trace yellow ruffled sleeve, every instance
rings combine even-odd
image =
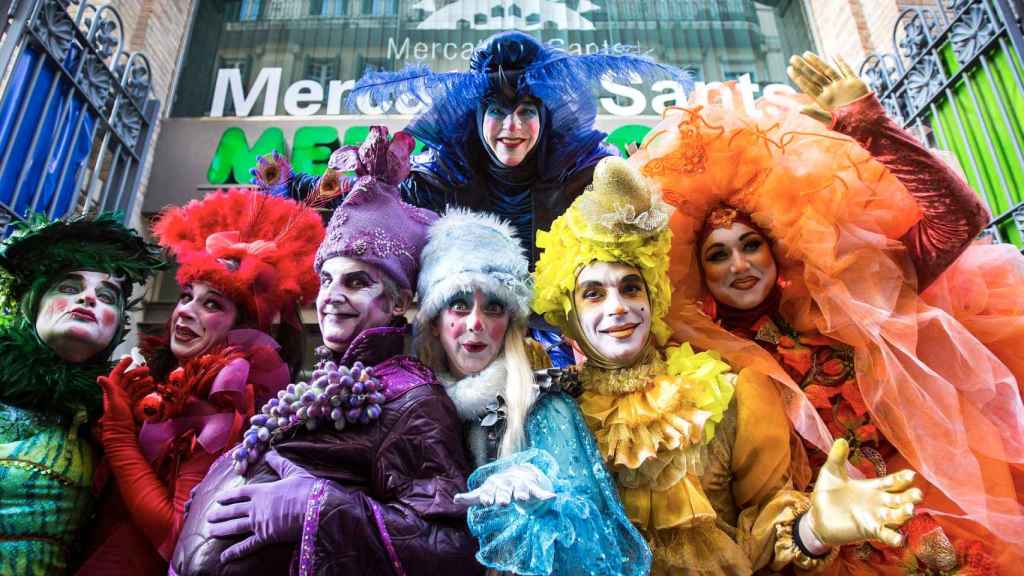
[[[814,559],[803,555],[793,541],[794,523],[797,517],[809,507],[809,496],[793,489],[790,479],[790,426],[785,414],[781,397],[774,383],[762,374],[752,370],[742,370],[736,381],[736,407],[737,413],[736,436],[732,452],[732,490],[735,503],[741,510],[737,523],[736,541],[749,558],[754,571],[769,565],[774,572],[790,564],[801,571],[816,571],[827,565],[833,556],[822,559]]]

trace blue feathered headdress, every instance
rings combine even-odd
[[[594,128],[597,112],[597,100],[592,93],[593,87],[604,77],[625,82],[658,78],[677,80],[688,92],[693,84],[685,71],[633,54],[613,54],[606,51],[587,55],[576,55],[544,45],[528,34],[515,31],[496,34],[474,53],[468,71],[434,73],[425,65],[413,65],[399,72],[368,71],[358,82],[347,100],[351,108],[360,97],[381,102],[403,98],[405,102],[425,104],[428,108],[405,129],[421,141],[436,155],[443,157],[448,168],[457,173],[448,175],[453,184],[465,182],[471,170],[465,154],[467,138],[476,138],[476,109],[486,97],[510,100],[531,96],[542,102],[549,116],[548,151],[553,156],[546,160],[542,179],[563,177],[573,172],[583,162],[593,163],[598,158],[589,158],[607,135]]]

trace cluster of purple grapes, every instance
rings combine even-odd
[[[346,423],[367,423],[380,417],[385,396],[386,383],[375,378],[371,367],[365,367],[358,361],[350,368],[338,365],[331,360],[320,364],[314,372],[311,384],[303,382],[289,385],[263,406],[260,412],[251,418],[251,426],[244,434],[242,443],[232,453],[235,470],[240,474],[244,474],[250,463],[256,462],[269,445],[272,434],[276,431],[289,429],[302,424],[309,430],[315,430],[321,422],[330,423],[339,431],[345,428]]]

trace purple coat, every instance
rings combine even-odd
[[[405,331],[401,326],[369,329],[356,339],[339,362],[346,366],[358,361],[373,367],[375,376],[388,382],[387,400],[379,419],[365,425],[351,424],[343,430],[293,431],[273,444],[278,453],[320,478],[310,495],[301,545],[276,545],[229,565],[219,566],[218,553],[233,542],[184,533],[171,563],[178,574],[210,574],[287,573],[291,569],[303,574],[479,575],[484,571],[473,557],[478,545],[465,526],[466,509],[453,503],[454,494],[466,491],[466,478],[472,470],[462,443],[461,425],[453,404],[427,367],[410,357],[401,355]],[[196,492],[189,512],[202,517],[213,501],[203,491],[206,479]],[[257,466],[250,483],[277,479],[268,466]]]

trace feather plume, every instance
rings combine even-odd
[[[313,256],[324,236],[322,220],[316,211],[289,199],[266,195],[252,190],[237,189],[209,194],[202,201],[193,201],[182,207],[166,209],[154,227],[154,234],[177,258],[179,265],[177,277],[179,284],[200,280],[216,286],[234,301],[247,305],[256,315],[261,327],[266,329],[279,310],[290,302],[311,300],[318,288],[318,280],[313,268]],[[207,238],[225,232],[238,232],[238,243],[227,248],[225,253],[215,255],[207,252]],[[272,249],[248,250],[245,243],[262,242],[272,244]],[[224,259],[236,260],[233,266],[226,265]]]
[[[606,134],[593,128],[597,113],[596,88],[603,77],[621,81],[667,79],[678,81],[686,91],[692,89],[692,81],[686,72],[637,54],[605,51],[587,55],[576,55],[541,44],[528,35],[515,31],[492,36],[474,55],[471,71],[433,73],[424,64],[412,65],[399,72],[368,71],[347,98],[351,109],[362,96],[377,102],[392,101],[399,97],[428,105],[427,110],[417,116],[405,130],[425,144],[429,153],[416,161],[419,167],[443,177],[454,187],[469,181],[474,169],[469,163],[467,142],[475,138],[476,109],[493,88],[494,72],[499,67],[507,71],[522,70],[516,82],[522,95],[531,95],[541,100],[549,113],[549,157],[544,159],[542,179],[557,180],[612,153],[600,145]],[[508,44],[519,44],[520,50],[506,50]]]

